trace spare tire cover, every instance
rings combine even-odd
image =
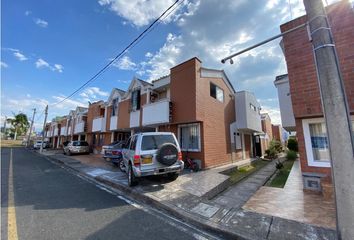
[[[164,143],[166,144],[160,145],[162,146],[158,149],[156,157],[157,161],[161,163],[162,164],[169,166],[174,164],[177,161],[178,157],[178,151],[177,147],[173,144],[169,143]]]

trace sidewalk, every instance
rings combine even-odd
[[[269,164],[258,172],[233,187],[229,186],[228,176],[218,173],[215,169],[188,174],[181,175],[176,181],[170,182],[167,179],[154,177],[145,178],[141,179],[138,186],[131,188],[127,186],[127,179],[126,174],[119,171],[113,171],[82,163],[70,157],[57,154],[46,156],[50,159],[61,163],[67,167],[96,180],[111,186],[123,192],[127,196],[149,204],[174,216],[184,221],[213,232],[220,235],[224,238],[233,239],[336,239],[336,233],[334,230],[315,226],[281,218],[245,210],[241,208],[247,200],[255,193],[274,172],[274,162]],[[227,190],[222,193],[228,186]],[[85,156],[89,158],[93,156]]]

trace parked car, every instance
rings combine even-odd
[[[175,180],[184,167],[184,163],[182,159],[181,149],[174,134],[169,132],[148,132],[132,135],[124,145],[122,153],[126,172],[128,176],[128,185],[133,187],[137,182],[137,178],[146,176],[166,174],[171,180]]]
[[[33,147],[35,149],[40,149],[41,145],[42,145],[42,141],[40,139],[39,141],[35,141]],[[43,144],[43,148],[49,148],[50,146],[49,142],[48,141],[44,141]]]
[[[125,167],[124,163],[122,159],[122,150],[124,143],[124,141],[120,141],[117,143],[112,144],[107,146],[111,147],[105,149],[103,158],[107,161],[108,161],[112,162],[115,166],[119,167],[120,170],[124,172],[125,171]]]
[[[70,155],[73,154],[78,154],[80,153],[85,154],[89,154],[89,144],[85,141],[71,141],[63,148],[64,154]]]
[[[122,144],[124,144],[124,141],[115,141],[107,145],[103,145],[102,147],[101,154],[103,154],[103,158],[107,159],[106,158],[106,152],[109,153],[110,153],[110,150],[115,149],[117,149],[122,148]]]

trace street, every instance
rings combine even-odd
[[[161,213],[138,204],[133,204],[122,197],[108,191],[73,174],[44,158],[22,148],[1,148],[1,155],[1,198],[2,202],[1,209],[1,231],[2,239],[85,239],[212,239],[213,237],[165,215]]]

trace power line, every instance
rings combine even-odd
[[[92,77],[77,89],[72,93],[63,99],[56,103],[52,104],[52,106],[59,104],[65,101],[70,98],[74,95],[81,90],[100,75],[106,71],[110,65],[111,65],[118,59],[122,56],[131,48],[136,45],[135,43],[139,41],[139,39],[143,37],[144,34],[149,32],[149,31],[165,14],[179,2],[179,0],[177,0],[170,6],[156,19],[142,32],[126,47],[108,63]]]

